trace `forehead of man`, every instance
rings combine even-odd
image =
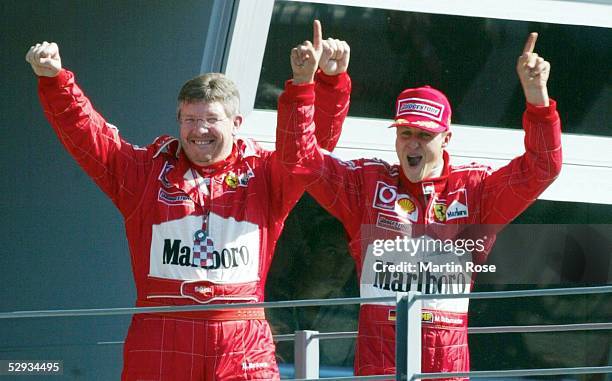
[[[416,127],[406,125],[402,126],[396,126],[397,134],[403,135],[407,135],[411,136],[413,135],[423,137],[435,138],[436,137],[443,134],[439,132],[432,132]]]
[[[179,114],[183,116],[204,117],[217,116],[228,117],[227,111],[223,104],[217,101],[212,102],[200,101],[182,102],[179,106]]]

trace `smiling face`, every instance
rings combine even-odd
[[[238,115],[230,116],[220,102],[212,102],[198,101],[196,102],[180,102],[179,109],[180,141],[186,155],[192,163],[202,166],[212,165],[226,159],[231,153],[235,135],[242,122],[242,116]]]
[[[411,182],[416,183],[429,178],[441,176],[444,162],[443,157],[443,150],[447,145],[451,137],[451,132],[432,133],[414,127],[400,126],[396,128],[396,151],[403,171],[405,175]]]
[[[242,123],[243,118],[239,113],[239,93],[237,87],[231,80],[221,73],[207,73],[191,79],[184,84],[178,95],[178,104],[177,117],[179,124],[180,139],[183,150],[191,162],[197,165],[206,166],[214,164],[224,160],[231,154],[234,141],[234,136]]]

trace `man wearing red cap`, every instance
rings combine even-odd
[[[444,149],[447,145],[452,135],[449,131],[451,118],[451,107],[445,95],[441,92],[428,86],[405,90],[397,97],[395,122],[391,126],[397,128],[396,150],[405,175],[413,184],[427,178],[438,177],[442,174],[444,161],[443,157]],[[425,144],[414,144],[420,141]]]
[[[400,164],[392,165],[380,160],[365,159],[341,161],[320,149],[314,134],[313,116],[315,97],[313,79],[319,53],[306,43],[298,46],[290,56],[294,79],[287,83],[278,105],[277,149],[286,168],[300,179],[319,203],[342,222],[349,237],[349,248],[360,278],[360,293],[362,297],[391,296],[398,292],[415,290],[427,293],[469,293],[473,283],[471,274],[453,273],[446,278],[426,272],[413,273],[409,270],[381,270],[383,265],[396,265],[416,254],[381,245],[382,239],[405,237],[429,237],[432,233],[447,237],[460,237],[476,225],[508,224],[529,206],[558,176],[562,164],[560,123],[555,101],[549,98],[546,86],[551,65],[532,51],[538,34],[532,33],[528,38],[516,68],[527,102],[523,118],[525,153],[498,170],[479,164],[453,166],[445,149],[450,142],[451,106],[443,93],[428,86],[402,91],[397,100],[395,114],[396,140],[395,145]],[[468,298],[423,300],[422,339],[422,372],[456,372],[469,370],[467,331]],[[381,303],[361,304],[355,364],[356,375],[395,374],[395,306]],[[476,247],[465,255],[454,252],[444,254],[420,252],[415,257],[450,264],[467,257],[476,264],[483,264],[495,238],[490,235],[480,247]],[[380,260],[382,254],[389,254],[386,262]]]

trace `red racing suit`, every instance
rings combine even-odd
[[[390,239],[406,235],[416,237],[419,230],[431,235],[430,228],[438,227],[440,237],[458,237],[475,224],[492,224],[495,233],[500,226],[509,223],[532,203],[559,174],[561,166],[560,122],[554,100],[548,108],[528,105],[523,117],[525,153],[498,170],[477,164],[457,166],[450,165],[448,153],[444,152],[444,168],[441,176],[412,184],[405,176],[400,166],[373,159],[342,161],[319,148],[314,133],[313,114],[316,106],[313,85],[294,85],[289,80],[279,100],[276,149],[287,169],[303,182],[308,192],[327,210],[342,222],[349,237],[349,251],[355,262],[360,281],[360,296],[365,297],[395,296],[395,292],[415,290],[427,293],[470,293],[474,277],[456,274],[452,284],[445,278],[446,284],[427,271],[409,271],[381,272],[379,239]],[[456,372],[469,370],[467,331],[468,298],[423,300],[422,339],[422,372]],[[395,374],[395,305],[375,304],[362,304],[360,309],[355,368],[356,375]],[[483,264],[494,241],[494,234],[483,239],[482,247],[472,250],[469,259],[477,264]],[[409,255],[391,248],[390,264],[398,265]],[[439,256],[437,260],[449,263],[449,257]]]
[[[85,171],[112,200],[124,218],[139,306],[186,305],[205,303],[263,302],[266,279],[276,244],[288,214],[305,190],[293,183],[273,152],[264,150],[251,140],[237,140],[229,159],[210,167],[195,169],[181,150],[178,139],[167,136],[158,137],[150,146],[141,148],[124,141],[115,127],[104,120],[76,84],[72,73],[63,69],[56,78],[39,77],[39,94],[45,113],[63,145]],[[162,314],[138,314],[133,317],[124,348],[123,380],[266,380],[279,379],[271,333],[262,309],[224,310],[223,311]],[[348,109],[350,80],[346,74],[331,78],[319,72],[317,76],[317,95],[321,98],[316,118],[321,127],[317,134],[331,150],[335,145]]]

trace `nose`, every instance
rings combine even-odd
[[[408,143],[407,143],[409,148],[414,149],[418,148],[420,146],[420,142],[418,138],[414,136],[413,136],[408,139]]]
[[[199,134],[206,134],[210,132],[210,130],[206,123],[198,123],[194,128],[195,131]]]

